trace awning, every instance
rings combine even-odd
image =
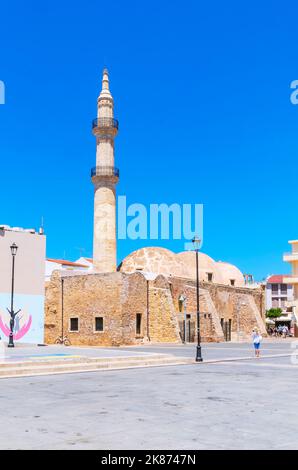
[[[275,321],[282,322],[289,322],[291,321],[291,317],[289,316],[279,316],[281,317],[277,317],[275,320]]]
[[[269,324],[273,325],[276,323],[274,321],[269,318],[266,318],[265,322],[266,320],[266,324]]]

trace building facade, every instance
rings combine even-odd
[[[284,281],[290,277],[287,275],[272,275],[267,278],[266,283],[266,310],[273,308],[281,308],[284,313],[286,312],[288,307],[288,303],[293,300],[293,286],[290,284]]]
[[[58,270],[61,271],[67,270],[68,271],[88,271],[92,268],[85,258],[81,258],[75,262],[63,259],[57,259],[47,258],[45,264],[45,279],[47,283],[49,281],[54,271]]]
[[[284,282],[292,285],[293,289],[293,298],[290,304],[293,308],[294,315],[298,312],[297,308],[298,304],[298,240],[292,240],[288,242],[292,246],[292,251],[284,254],[283,259],[285,262],[289,262],[291,265],[292,275],[290,276],[284,277]]]
[[[46,288],[46,343],[54,343],[62,334],[67,336],[73,345],[113,346],[138,344],[146,342],[179,343],[183,341],[186,328],[188,342],[196,342],[196,280],[140,272],[128,273],[121,272],[100,274],[101,273],[75,273],[56,270]],[[252,329],[256,327],[266,336],[264,317],[264,299],[262,290],[200,281],[200,312],[202,341],[238,341],[250,339]],[[186,313],[180,301],[182,293],[186,300]]]
[[[43,343],[44,339],[44,309],[45,287],[44,276],[45,278],[45,260],[46,240],[44,235],[35,232],[35,230],[28,230],[6,226],[0,226],[0,334],[3,340],[8,340],[10,329],[10,316],[7,310],[11,305],[12,277],[12,263],[11,246],[16,243],[17,249],[15,260],[14,293],[14,311],[20,311],[15,318],[14,337],[14,342],[31,343]]]

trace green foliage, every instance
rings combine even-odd
[[[282,314],[282,309],[280,308],[272,308],[266,311],[266,317],[269,318],[276,318],[281,316]]]

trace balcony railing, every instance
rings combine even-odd
[[[101,129],[113,128],[118,130],[119,125],[118,120],[117,120],[113,118],[104,117],[100,118],[97,118],[92,121],[92,129],[98,128]]]
[[[289,253],[284,253],[283,256],[283,261],[289,262],[293,262],[298,261],[298,253],[296,252],[291,252]]]
[[[109,177],[110,176],[114,176],[119,178],[119,175],[120,173],[118,168],[111,166],[96,166],[91,169],[91,177],[98,176],[105,176]]]

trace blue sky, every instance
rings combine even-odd
[[[270,273],[288,272],[289,268],[282,260],[282,253],[288,250],[287,240],[298,237],[297,205],[298,107],[290,103],[290,83],[298,77],[297,19],[298,7],[295,2],[253,1],[247,2],[155,1],[57,1],[45,2],[17,0],[0,6],[0,79],[6,84],[6,104],[0,106],[0,141],[2,200],[0,211],[0,222],[16,226],[38,227],[43,215],[47,236],[47,253],[49,257],[76,259],[80,254],[78,248],[84,248],[87,256],[92,254],[93,189],[89,176],[90,169],[95,163],[95,143],[91,131],[91,119],[96,116],[96,100],[99,92],[102,67],[107,66],[110,72],[111,88],[115,101],[115,115],[121,123],[116,145],[116,165],[122,170],[117,194],[127,196],[128,203],[204,203],[204,251],[214,258],[231,262],[260,279]],[[118,245],[118,262],[133,249],[157,242],[121,240]],[[183,241],[161,241],[156,243],[176,251],[183,250]]]

